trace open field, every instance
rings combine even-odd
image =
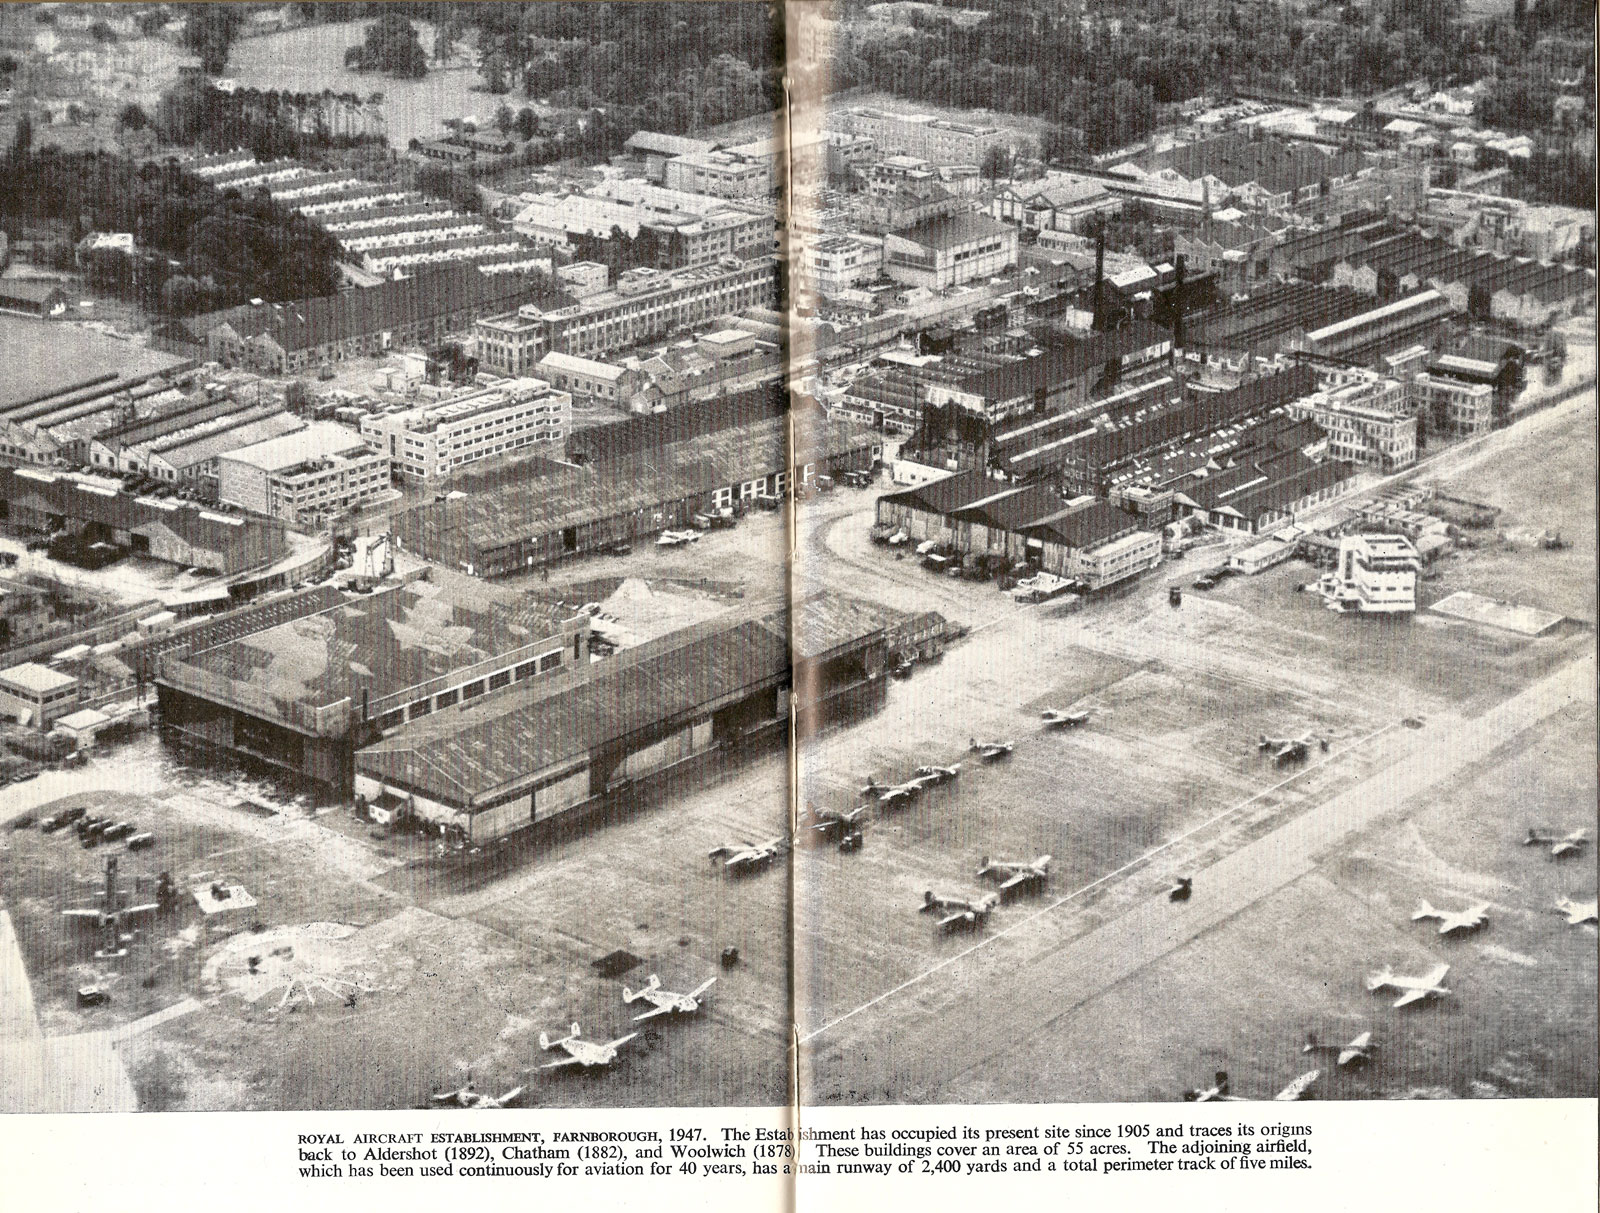
[[[1314,574],[1298,562],[1167,605],[1165,590],[1219,559],[1212,548],[1095,602],[1021,607],[989,585],[938,578],[866,541],[876,493],[842,489],[801,507],[795,590],[831,588],[907,610],[935,609],[973,628],[970,637],[890,690],[886,709],[863,723],[811,739],[801,756],[801,798],[835,809],[855,806],[868,776],[894,782],[922,763],[962,763],[960,778],[894,813],[870,808],[861,852],[801,844],[791,863],[745,879],[725,879],[706,853],[719,842],[762,842],[785,832],[787,762],[770,751],[709,777],[662,781],[632,810],[539,845],[480,856],[444,854],[409,836],[374,839],[339,806],[316,813],[234,773],[181,767],[148,740],[7,791],[7,813],[74,796],[117,802],[162,839],[130,871],[226,872],[260,900],[238,923],[202,929],[195,908],[154,927],[119,971],[98,969],[56,916],[102,870],[103,852],[81,852],[74,838],[6,831],[0,889],[22,937],[47,1032],[120,1024],[191,997],[201,1006],[123,1044],[144,1107],[408,1107],[471,1076],[486,1090],[529,1082],[529,1101],[548,1106],[763,1104],[784,1100],[792,974],[804,1099],[824,1102],[1168,1099],[1222,1067],[1245,1094],[1275,1091],[1312,1062],[1298,1052],[1308,1030],[1335,1041],[1371,1027],[1381,1048],[1369,1069],[1324,1075],[1318,1097],[1588,1095],[1596,1089],[1594,929],[1566,926],[1550,906],[1595,888],[1594,853],[1561,862],[1518,844],[1526,827],[1594,825],[1593,625],[1569,621],[1534,639],[1428,615],[1384,622],[1335,615],[1295,588]],[[1444,562],[1426,597],[1522,584],[1521,601],[1592,620],[1593,521],[1581,504],[1594,453],[1592,396],[1507,431],[1441,475],[1450,493],[1503,506],[1503,526],[1560,527],[1574,546],[1559,553],[1486,544]],[[575,562],[520,584],[532,592],[597,602],[639,630],[774,598],[783,591],[782,516],[757,514],[690,547]],[[609,1072],[541,1075],[537,1035],[579,1022],[590,1040],[632,1031],[621,990],[654,974],[679,991],[718,977],[698,1018],[649,1024]],[[919,908],[924,890],[976,894],[982,855],[1024,859],[1054,855],[1048,888],[1000,906],[977,935],[940,936]],[[1363,973],[1386,962],[1407,971],[1450,962],[1449,999],[1396,1011],[1362,987]],[[1419,896],[1449,907],[1489,900],[1491,921],[1471,938],[1444,940],[1408,914]],[[1256,736],[1309,731],[1326,740],[1303,765],[1278,767],[1256,750]],[[1079,706],[1096,714],[1077,730],[1044,734],[1038,712]],[[1015,741],[1010,758],[984,765],[966,749],[972,736]],[[80,1011],[72,991],[87,979],[107,981],[111,1005]],[[1173,906],[1162,892],[1176,873],[1195,876],[1194,899]],[[291,977],[330,982],[283,1002]],[[276,805],[276,814],[239,808],[246,796]],[[608,976],[594,964],[626,951]]]
[[[6,372],[0,388],[0,407],[45,394],[64,390],[102,375],[114,373],[123,378],[157,372],[183,361],[177,357],[112,338],[75,324],[0,313],[0,349],[6,352],[1,364]]]

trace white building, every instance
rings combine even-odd
[[[519,378],[447,401],[392,413],[369,415],[361,421],[362,436],[388,459],[391,472],[410,480],[428,481],[447,476],[467,465],[492,456],[540,449],[556,458],[563,452],[571,425],[572,397],[543,379]]]
[[[1322,578],[1319,588],[1330,609],[1346,612],[1371,613],[1403,613],[1415,611],[1417,575],[1420,561],[1417,551],[1405,536],[1392,534],[1358,534],[1341,536],[1337,568]]]
[[[823,296],[831,296],[878,278],[883,264],[883,244],[845,236],[832,236],[807,244],[800,260],[800,275],[803,285]]]
[[[299,526],[318,527],[325,525],[332,517],[391,488],[388,456],[375,452],[359,434],[332,422],[316,422],[297,432],[229,452],[218,458],[218,500]]]
[[[28,662],[0,671],[0,715],[25,726],[46,730],[56,721],[76,710],[80,694],[78,679],[40,664]]]
[[[1424,371],[1416,374],[1410,385],[1411,405],[1425,419],[1429,432],[1468,436],[1487,432],[1494,424],[1494,390],[1490,384],[1470,382]]]
[[[884,239],[884,272],[896,281],[933,290],[941,290],[998,274],[1017,263],[1018,253],[1018,231],[985,215],[970,212],[926,221],[904,231],[887,234]]]
[[[1309,419],[1329,434],[1329,452],[1333,457],[1385,472],[1400,470],[1414,465],[1417,457],[1417,420],[1408,401],[1406,387],[1397,380],[1363,376],[1350,383],[1339,384],[1289,404],[1286,411],[1296,419]]]

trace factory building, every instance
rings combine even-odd
[[[1335,457],[1388,474],[1413,466],[1417,459],[1418,421],[1406,387],[1397,380],[1359,374],[1352,382],[1335,383],[1324,390],[1293,400],[1286,406],[1290,416],[1311,421],[1328,434],[1330,453]]]
[[[233,451],[218,457],[218,500],[304,528],[317,529],[333,517],[391,488],[389,457],[374,450],[359,434],[334,423],[316,422],[304,429]]]
[[[467,710],[457,707],[428,716],[361,750],[355,760],[355,791],[372,803],[456,833],[479,845],[541,823],[608,803],[608,798],[669,770],[681,774],[761,741],[785,737],[793,716],[810,728],[882,705],[885,695],[885,626],[872,612],[851,611],[849,601],[816,594],[794,604],[793,628],[788,609],[751,618],[717,619],[622,652],[598,665],[588,678],[557,677],[543,687],[514,689]]]
[[[218,512],[168,498],[148,498],[121,491],[120,483],[97,478],[37,470],[0,468],[0,524],[20,533],[58,537],[69,535],[82,545],[105,543],[130,553],[186,567],[206,569],[230,575],[264,567],[283,556],[287,548],[282,521]]]
[[[1138,518],[1104,501],[1069,502],[1044,485],[1019,486],[997,481],[978,471],[971,471],[880,497],[877,504],[877,525],[902,530],[915,542],[933,541],[963,557],[987,557],[1012,565],[1022,563],[1098,590],[1156,566],[1161,558],[1160,535],[1140,529]]]
[[[912,286],[938,291],[994,276],[1017,264],[1018,238],[1017,230],[980,213],[966,213],[927,220],[900,231],[887,233],[883,239],[883,272],[891,279]]]
[[[696,519],[782,497],[794,480],[872,468],[882,454],[882,436],[837,423],[820,422],[801,430],[791,462],[789,417],[777,416],[653,447],[631,450],[587,467],[527,468],[514,478],[461,485],[464,496],[419,505],[393,518],[393,534],[405,549],[478,577],[507,575],[654,536],[665,530],[696,526]],[[622,425],[656,420],[646,416]]]
[[[1434,433],[1470,436],[1486,432],[1493,427],[1495,412],[1495,389],[1490,383],[1470,381],[1446,375],[1424,371],[1416,374],[1409,385],[1412,406],[1425,423],[1429,432]]]
[[[769,258],[670,273],[643,267],[620,274],[614,289],[589,295],[573,305],[553,308],[529,304],[512,314],[480,320],[475,327],[483,368],[501,375],[524,374],[550,351],[592,357],[706,325],[721,316],[772,305],[777,282],[775,261]]]
[[[174,740],[209,750],[246,756],[339,791],[351,788],[355,750],[410,721],[558,671],[586,672],[588,615],[474,584],[466,588],[445,577],[446,585],[425,580],[345,600],[320,611],[198,651],[182,651],[161,661],[157,682],[163,726]]]
[[[571,426],[571,394],[555,390],[544,380],[518,378],[442,402],[389,413],[369,414],[361,420],[361,433],[366,442],[388,459],[391,475],[424,482],[454,474],[464,466],[498,455],[536,451],[559,458]]]

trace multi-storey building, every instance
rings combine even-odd
[[[475,327],[483,367],[498,374],[521,374],[552,351],[592,357],[705,324],[721,316],[774,305],[776,270],[774,259],[766,258],[670,273],[643,267],[620,275],[614,289],[592,295],[571,306],[549,309],[527,304],[515,314],[479,321]]]
[[[1488,431],[1493,426],[1495,391],[1489,383],[1470,382],[1424,371],[1415,375],[1409,387],[1412,406],[1423,419],[1430,432],[1463,435],[1473,435]]]
[[[373,450],[359,434],[334,423],[315,423],[298,432],[230,452],[218,459],[218,499],[299,526],[320,527],[339,513],[391,487],[388,457]]]
[[[1330,608],[1341,611],[1367,613],[1415,612],[1417,575],[1420,562],[1416,549],[1405,536],[1394,534],[1356,534],[1340,537],[1338,567],[1323,578],[1319,587]]]
[[[773,237],[773,217],[719,203],[712,208],[668,209],[660,203],[695,196],[644,186],[655,194],[629,199],[587,195],[542,195],[522,209],[514,219],[514,230],[544,245],[567,250],[587,251],[590,242],[613,242],[618,234],[630,241],[647,240],[644,263],[663,269],[689,268],[715,263],[722,257],[770,249]]]
[[[1337,385],[1289,403],[1287,412],[1297,419],[1309,419],[1329,434],[1329,452],[1333,457],[1389,473],[1412,466],[1417,458],[1417,420],[1408,400],[1406,386],[1396,380],[1372,376]]]
[[[364,439],[388,457],[391,473],[406,479],[426,481],[447,476],[466,465],[494,456],[533,449],[560,455],[571,425],[571,396],[540,379],[520,378],[438,404],[425,405],[395,413],[368,415],[360,425]]]
[[[728,198],[758,198],[770,195],[774,187],[774,174],[771,164],[764,160],[752,160],[723,151],[688,153],[665,162],[663,183],[667,188]]]
[[[897,153],[920,157],[938,164],[981,164],[985,153],[992,146],[1004,146],[1009,140],[1007,133],[999,128],[950,121],[923,114],[896,114],[865,108],[852,108],[843,115],[841,125],[846,132],[871,139],[880,152]]]
[[[883,254],[882,244],[841,236],[832,236],[810,243],[805,247],[800,262],[801,277],[804,284],[821,295],[832,295],[877,278],[882,268]]]
[[[1018,231],[983,214],[959,214],[930,220],[898,233],[888,233],[884,239],[884,272],[896,281],[937,291],[996,274],[1016,264],[1018,253]]]

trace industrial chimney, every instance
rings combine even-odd
[[[1102,331],[1106,328],[1104,298],[1104,270],[1105,236],[1103,229],[1097,235],[1092,327],[1094,331]]]

